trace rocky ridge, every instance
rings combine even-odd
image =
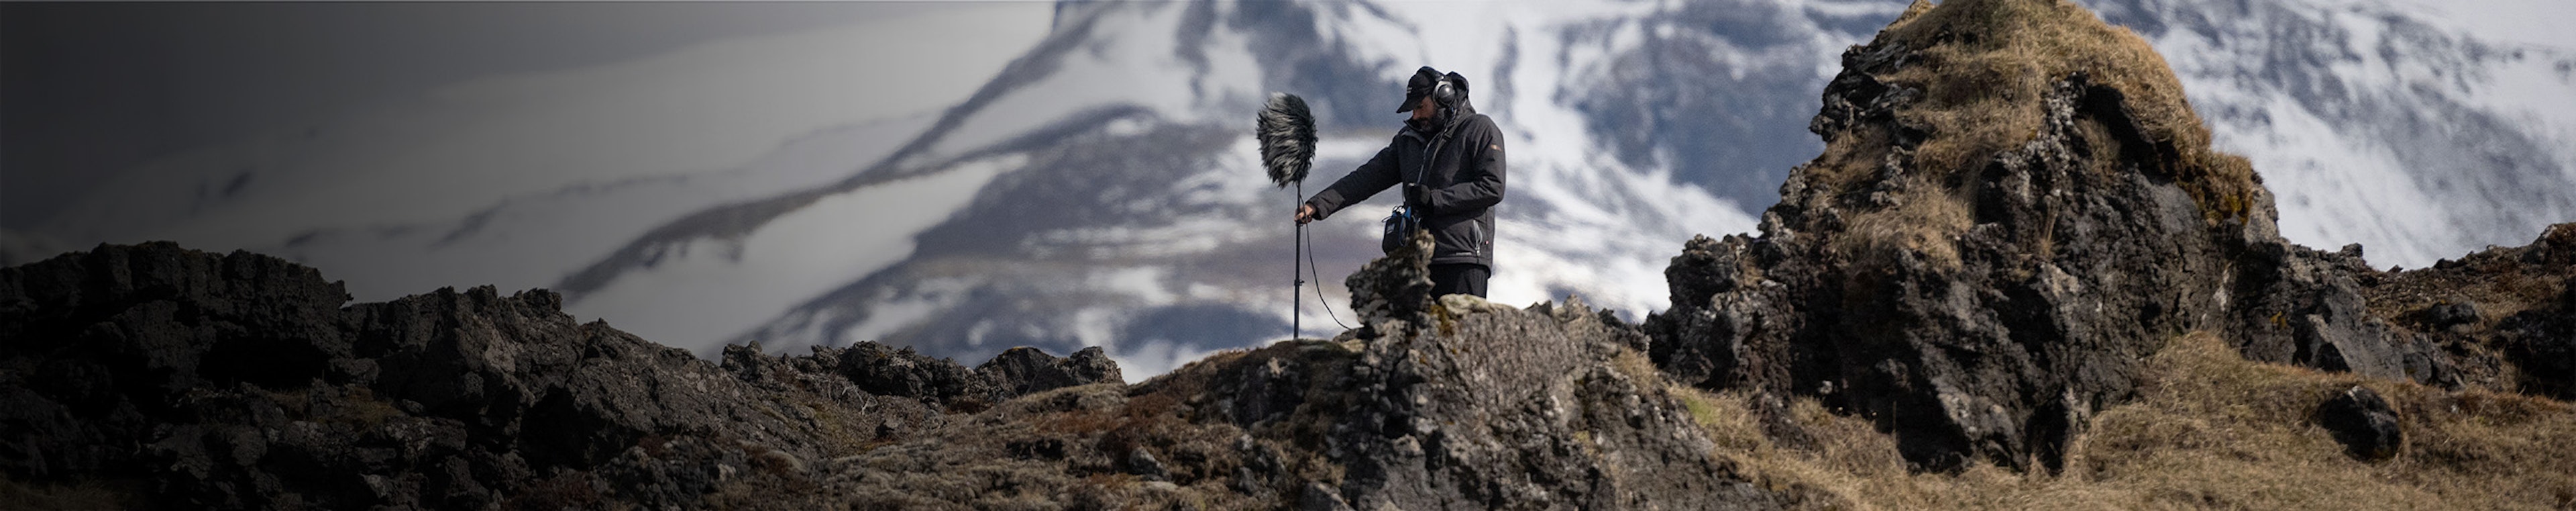
[[[1647,341],[1635,327],[1577,303],[1516,309],[1465,297],[1425,298],[1427,237],[1418,249],[1384,259],[1351,279],[1355,289],[1411,290],[1402,304],[1371,295],[1370,326],[1333,341],[1305,340],[1221,355],[1132,387],[1095,348],[1060,359],[1023,347],[973,369],[872,343],[785,357],[735,345],[713,363],[560,313],[558,296],[540,289],[504,297],[488,287],[342,306],[347,294],[311,269],[246,251],[220,256],[163,243],[99,248],[0,271],[0,355],[9,442],[0,460],[12,481],[104,484],[151,497],[124,505],[220,508],[547,509],[613,506],[909,509],[953,506],[1097,509],[1193,505],[1375,509],[1616,508],[1675,501],[1707,509],[1777,508],[1797,498],[1751,485],[1729,464],[1703,455],[1712,446],[1636,350]]]
[[[42,481],[78,477],[124,482],[174,504],[226,508],[360,508],[370,506],[471,509],[561,494],[614,494],[639,503],[686,502],[755,467],[794,467],[856,441],[943,423],[942,409],[976,408],[1025,393],[1119,379],[1116,367],[1094,349],[1063,360],[1027,349],[1008,352],[976,370],[871,344],[778,361],[737,346],[721,366],[594,322],[582,325],[560,311],[560,297],[544,289],[503,296],[488,286],[343,307],[347,293],[309,268],[245,251],[220,256],[154,243],[96,249],[0,271],[0,355],[9,443],[0,456],[10,477]],[[867,424],[875,430],[848,432],[849,424]]]

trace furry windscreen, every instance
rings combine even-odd
[[[1256,135],[1260,142],[1261,157],[1271,179],[1275,185],[1283,188],[1303,180],[1309,171],[1317,140],[1312,117],[1307,105],[1299,96],[1285,93],[1274,93],[1257,117]]]

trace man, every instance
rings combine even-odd
[[[1483,297],[1490,274],[1495,229],[1493,208],[1504,196],[1505,164],[1502,135],[1489,117],[1477,114],[1467,100],[1468,82],[1456,73],[1443,74],[1425,65],[1408,80],[1405,103],[1397,110],[1412,115],[1389,145],[1364,164],[1300,205],[1295,218],[1300,224],[1325,218],[1343,208],[1401,183],[1405,203],[1437,243],[1429,265],[1433,295],[1466,294]]]

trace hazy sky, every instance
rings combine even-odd
[[[574,67],[650,55],[710,40],[827,26],[939,7],[918,2],[811,3],[38,3],[0,2],[0,228],[27,231],[110,175],[140,163],[255,133],[295,129],[448,84],[479,77]]]

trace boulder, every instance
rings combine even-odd
[[[1896,436],[1905,459],[1921,470],[1955,470],[1978,460],[2014,468],[2055,470],[2091,414],[2134,396],[2140,359],[2184,331],[2216,332],[2257,360],[2442,384],[2455,372],[2439,348],[2380,319],[2359,291],[2372,275],[2356,246],[2331,254],[2292,244],[2278,236],[2271,196],[2243,158],[2216,152],[2169,69],[2145,42],[2071,3],[2027,0],[1956,0],[1935,6],[1920,1],[1870,42],[1847,50],[1809,128],[1827,143],[1823,155],[1790,171],[1778,204],[1762,213],[1759,235],[1691,239],[1666,271],[1673,308],[1647,318],[1652,361],[1681,380],[1710,389],[1746,389],[1777,396],[1814,396],[1835,410],[1871,418]],[[2054,47],[2049,60],[2008,49]]]
[[[2396,455],[2403,446],[2404,436],[2399,418],[2388,402],[2376,392],[2366,387],[2356,385],[2332,393],[2319,407],[2315,414],[2318,425],[2330,432],[2335,439],[2346,447],[2347,454],[2357,459],[2372,461],[2386,460]]]
[[[1706,455],[1714,447],[1658,377],[1640,363],[1638,373],[1622,372],[1616,361],[1640,356],[1647,337],[1635,326],[1576,302],[1513,308],[1462,294],[1433,299],[1413,290],[1428,252],[1412,249],[1374,261],[1348,279],[1356,289],[1377,285],[1375,292],[1355,292],[1353,306],[1374,325],[1345,335],[1346,343],[1307,341],[1283,343],[1208,367],[1191,367],[1140,386],[1137,394],[1152,395],[1203,384],[1195,399],[1207,412],[1263,438],[1315,438],[1317,455],[1342,469],[1338,484],[1314,485],[1286,466],[1257,464],[1238,478],[1311,509],[1767,509],[1788,506],[1787,498],[1755,485],[1723,460]]]
[[[1085,348],[1068,357],[1058,358],[1033,347],[1018,347],[1006,350],[976,369],[992,389],[991,399],[999,401],[1023,395],[1060,388],[1106,382],[1123,383],[1123,375],[1118,365],[1107,357],[1104,350],[1097,346]]]

